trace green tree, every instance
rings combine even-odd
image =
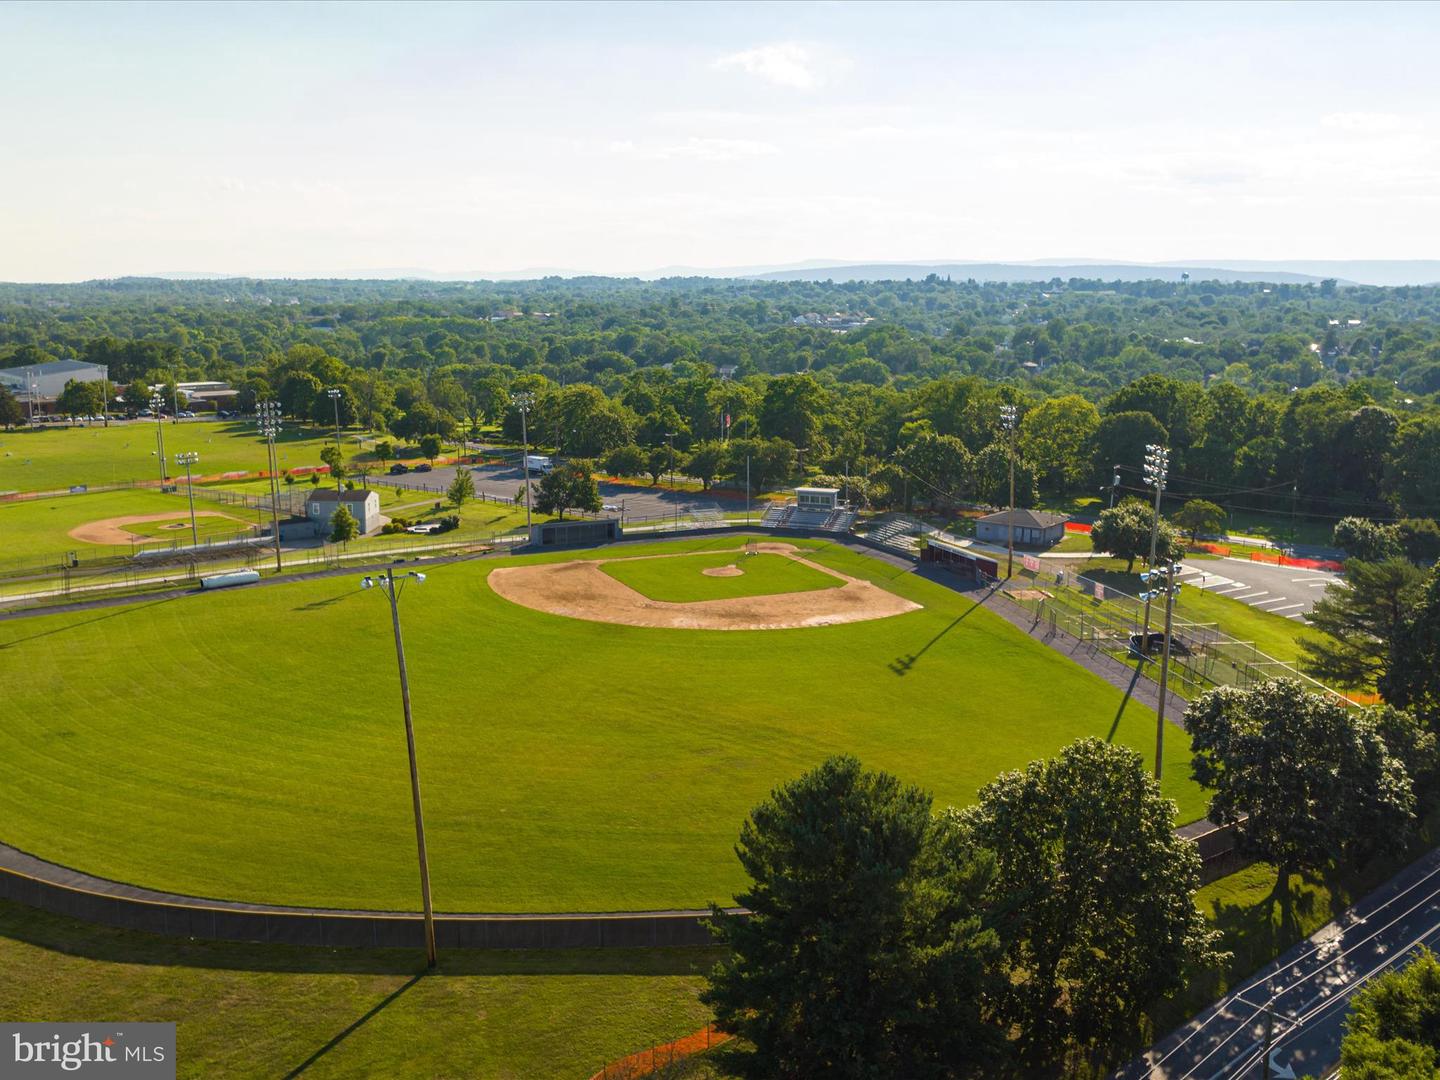
[[[1385,699],[1397,707],[1414,709],[1426,718],[1433,729],[1440,729],[1440,566],[1430,570],[1405,616],[1393,643],[1386,672],[1379,680],[1378,687]]]
[[[66,384],[56,401],[57,410],[69,416],[91,416],[103,414],[105,405],[103,388],[99,382],[83,382],[71,379]]]
[[[1434,516],[1440,513],[1440,470],[1435,464],[1440,461],[1440,415],[1431,414],[1408,420],[1398,428],[1386,465],[1385,485],[1407,516]]]
[[[597,484],[593,476],[593,463],[583,460],[573,460],[555,468],[541,479],[533,497],[534,508],[541,513],[554,515],[563,520],[566,510],[574,509],[595,513],[601,511],[602,505]]]
[[[1321,681],[1345,688],[1360,688],[1383,679],[1390,668],[1391,651],[1420,592],[1425,572],[1404,558],[1396,557],[1373,563],[1354,558],[1347,561],[1345,583],[1329,586],[1307,617],[1311,625],[1323,633],[1301,638],[1301,669]]]
[[[613,477],[631,477],[640,475],[645,472],[648,459],[645,451],[636,444],[629,444],[612,449],[603,460],[604,468]]]
[[[792,474],[796,466],[796,447],[783,439],[747,439],[732,439],[728,445],[728,459],[725,472],[742,489],[747,482],[747,466],[751,494],[758,493],[781,483]]]
[[[346,543],[356,538],[359,534],[359,523],[347,506],[342,503],[337,506],[331,518],[330,543]]]
[[[735,899],[753,913],[747,920],[714,909],[715,931],[729,952],[715,968],[702,995],[723,1028],[740,1034],[754,1047],[746,1073],[775,1079],[992,1076],[1004,1054],[1003,1035],[985,1016],[984,1002],[993,989],[998,941],[982,920],[981,901],[994,872],[994,860],[948,818],[932,818],[930,797],[886,774],[865,771],[853,757],[836,757],[776,791],[744,821],[736,851],[750,883]]]
[[[813,453],[818,453],[820,434],[824,419],[833,409],[831,394],[815,377],[807,373],[774,377],[766,385],[759,409],[759,426],[766,436],[785,440],[794,446],[807,448]]]
[[[1242,850],[1278,866],[1278,889],[1288,889],[1289,874],[1299,870],[1321,870],[1333,859],[1357,856],[1402,843],[1413,825],[1415,801],[1412,781],[1403,762],[1387,744],[1376,713],[1350,708],[1330,696],[1308,693],[1297,679],[1276,679],[1245,689],[1224,686],[1196,697],[1186,710],[1185,725],[1191,736],[1193,778],[1214,791],[1209,810],[1210,819],[1221,824],[1237,823]]]
[[[1423,945],[1407,965],[1391,970],[1367,983],[1352,997],[1341,1048],[1341,1072],[1347,1080],[1440,1080],[1440,960]]]
[[[1363,517],[1350,516],[1341,519],[1333,528],[1332,539],[1335,546],[1340,548],[1351,558],[1371,562],[1378,562],[1400,555],[1400,547],[1398,535],[1393,526],[1382,525]]]
[[[469,469],[463,468],[458,468],[452,481],[447,489],[447,496],[450,502],[458,509],[467,501],[475,497],[475,489],[472,475]]]
[[[144,378],[136,378],[123,389],[123,398],[127,409],[132,413],[149,406],[151,394],[149,385]],[[253,401],[248,407],[252,411],[254,409]],[[268,397],[268,392],[261,399]]]
[[[954,505],[973,487],[972,459],[963,442],[955,436],[936,435],[928,422],[906,426],[916,430],[902,431],[903,444],[896,454],[897,463],[910,474],[922,498],[936,499]]]
[[[688,454],[686,468],[688,474],[700,480],[704,490],[709,490],[715,478],[723,469],[727,456],[727,447],[721,442],[712,440],[698,443],[693,446]]]
[[[1137,558],[1149,558],[1152,528],[1156,525],[1153,507],[1137,499],[1127,498],[1115,506],[1101,512],[1092,528],[1091,538],[1093,550],[1127,559],[1127,573],[1132,571]],[[1161,519],[1158,524],[1156,544],[1156,559],[1161,562],[1178,557],[1184,552],[1169,523]]]
[[[419,447],[422,453],[432,464],[441,451],[443,446],[442,438],[437,433],[428,433],[421,436],[419,440]]]
[[[1440,557],[1440,523],[1428,518],[1407,518],[1396,522],[1394,526],[1396,538],[1404,555],[1416,564],[1427,565],[1435,563]]]
[[[1041,486],[1049,492],[1064,495],[1080,488],[1090,479],[1092,444],[1101,419],[1099,412],[1092,402],[1073,394],[1049,399],[1027,411],[1019,428],[1017,443],[1019,454],[1035,468]]]
[[[393,459],[395,455],[393,444],[387,440],[378,440],[373,449],[373,453],[375,458],[383,468],[387,462]]]
[[[1092,462],[1092,477],[1095,484],[1109,485],[1115,466],[1139,470],[1146,458],[1146,445],[1166,445],[1170,439],[1166,429],[1149,411],[1126,411],[1105,416],[1100,422],[1095,432]]]
[[[335,445],[331,444],[322,448],[320,455],[322,462],[329,466],[331,478],[343,479],[347,474],[341,449]]]
[[[6,387],[0,385],[0,425],[7,431],[25,421],[26,414],[17,397]]]
[[[1189,532],[1194,543],[1202,532],[1208,535],[1218,535],[1224,532],[1226,521],[1226,514],[1222,507],[1212,502],[1202,499],[1190,499],[1172,517],[1174,524],[1178,527]]]

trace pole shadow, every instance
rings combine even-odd
[[[143,609],[168,603],[178,598],[175,594],[144,603],[116,604],[117,610],[91,618],[78,621],[34,634],[0,642],[0,650],[10,649],[24,643],[36,640],[138,611]],[[38,615],[54,613],[41,610],[34,613]],[[104,606],[113,606],[107,602]]]
[[[340,1045],[343,1041],[394,1002],[426,975],[424,971],[414,974],[410,979],[333,1037],[303,1062],[285,1075],[285,1080],[292,1080],[300,1076],[328,1053]]]
[[[886,666],[898,677],[903,677],[908,674],[924,655],[961,622],[977,609],[992,595],[994,589],[979,599],[941,630],[916,652],[898,657]]]

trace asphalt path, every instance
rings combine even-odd
[[[1433,850],[1341,915],[1113,1075],[1112,1080],[1222,1080],[1266,1075],[1261,1065],[1268,1057],[1272,1076],[1285,1080],[1304,1075],[1322,1076],[1337,1063],[1351,996],[1372,978],[1407,963],[1419,946],[1435,948],[1440,939],[1440,849]],[[1267,1044],[1267,1010],[1273,1014],[1273,1040]]]
[[[1342,580],[1340,575],[1327,571],[1301,569],[1233,558],[1185,560],[1179,581],[1186,586],[1198,588],[1242,602],[1272,614],[1304,622],[1315,602],[1323,596],[1327,587]]]
[[[743,504],[724,506],[708,494],[674,491],[600,482],[598,486],[603,503],[618,509],[623,506],[626,521],[642,523],[647,519],[659,519],[680,514],[743,510]],[[526,477],[517,465],[472,466],[471,475],[477,491],[508,500],[514,498],[522,489]],[[429,473],[410,472],[396,477],[386,474],[372,476],[368,483],[443,494],[454,478],[455,466],[437,466]],[[530,478],[532,492],[540,479],[538,475]]]

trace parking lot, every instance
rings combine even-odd
[[[1185,561],[1180,579],[1183,584],[1199,588],[1243,602],[1263,611],[1302,622],[1329,585],[1343,580],[1339,575],[1328,571],[1308,570],[1232,558]]]

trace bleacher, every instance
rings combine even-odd
[[[718,508],[708,509],[702,508],[689,510],[689,515],[695,524],[703,526],[723,526],[726,520],[723,512]]]
[[[775,528],[782,527],[788,524],[791,515],[795,509],[793,505],[771,506],[766,509],[759,523],[761,527]]]
[[[768,507],[759,523],[763,527],[772,528],[787,527],[836,532],[848,532],[857,514],[848,508],[838,508],[834,510],[801,510],[792,504]]]

